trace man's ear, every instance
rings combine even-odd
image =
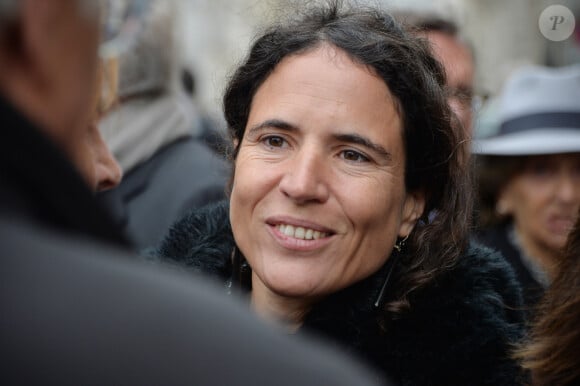
[[[426,194],[422,191],[418,191],[414,192],[407,192],[403,206],[401,222],[398,235],[403,238],[409,235],[413,229],[416,223],[423,213],[426,201]]]

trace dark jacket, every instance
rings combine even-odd
[[[508,233],[509,231],[509,225],[504,225],[484,230],[478,233],[477,237],[480,242],[492,249],[499,251],[512,267],[515,272],[516,276],[522,287],[523,301],[523,306],[529,318],[531,317],[536,306],[542,297],[545,291],[543,286],[534,278],[523,262],[521,252],[509,239]]]
[[[146,161],[136,166],[125,174],[120,184],[115,188],[100,195],[128,235],[139,250],[158,245],[170,226],[188,211],[225,198],[225,189],[229,173],[226,163],[201,140],[190,136],[184,136],[165,146]]]
[[[400,385],[515,385],[519,383],[520,372],[517,363],[510,358],[511,345],[520,339],[522,316],[517,310],[521,302],[519,287],[509,266],[500,255],[480,246],[472,245],[455,267],[412,296],[410,310],[396,319],[388,321],[383,332],[377,322],[378,312],[373,306],[389,268],[389,261],[379,272],[357,284],[329,297],[314,307],[306,318],[301,331],[311,331],[328,338],[339,346],[362,357]],[[160,247],[150,255],[154,259],[169,260],[190,270],[203,272],[214,277],[226,287],[248,286],[249,267],[242,263],[239,267],[231,256],[235,246],[228,218],[228,207],[226,203],[219,203],[191,213],[175,224]]]
[[[290,341],[262,324],[242,306],[215,291],[201,278],[191,279],[159,267],[148,267],[126,252],[128,245],[106,213],[102,211],[86,184],[57,147],[33,124],[0,97],[0,142],[2,149],[0,158],[0,384],[54,385],[288,385],[375,384],[362,369],[326,350]],[[230,329],[230,323],[236,323],[237,329]]]

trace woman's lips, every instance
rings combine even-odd
[[[574,226],[575,219],[567,216],[553,216],[548,219],[548,227],[553,233],[562,234],[568,234]]]
[[[297,228],[312,229],[313,231],[317,231],[321,233],[325,233],[329,235],[336,233],[333,229],[322,225],[316,222],[311,221],[297,218],[289,216],[280,215],[278,216],[272,216],[266,219],[266,224],[273,226],[282,225],[287,226],[291,226],[295,229]]]
[[[320,248],[328,244],[331,240],[335,232],[328,228],[312,222],[308,221],[290,218],[279,218],[271,218],[267,220],[268,229],[278,244],[287,249],[299,251],[312,251]]]

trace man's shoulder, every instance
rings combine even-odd
[[[294,342],[263,325],[246,308],[244,304],[222,294],[205,279],[142,263],[124,251],[101,244],[93,240],[74,237],[23,223],[7,223],[0,219],[0,239],[2,243],[2,258],[0,262],[0,303],[2,307],[0,356],[12,375],[18,375],[24,384],[28,381],[90,383],[156,384],[272,384],[279,379],[281,384],[333,382],[339,379],[335,374],[342,374],[345,384],[368,380],[363,369],[340,358],[333,364],[332,354],[321,348]],[[266,368],[256,371],[256,364]]]

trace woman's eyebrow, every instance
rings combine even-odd
[[[358,134],[354,133],[348,134],[338,134],[334,136],[337,140],[344,142],[356,144],[361,145],[379,154],[379,155],[387,160],[391,160],[392,156],[384,147],[378,144],[373,142],[369,139]]]
[[[256,132],[266,128],[274,128],[287,131],[297,131],[298,127],[292,124],[282,120],[276,119],[268,119],[251,127],[248,132],[250,135]]]

